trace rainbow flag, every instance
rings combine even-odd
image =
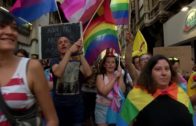
[[[30,22],[35,20],[42,16],[44,14],[49,13],[47,12],[52,12],[57,10],[57,6],[56,5],[55,0],[16,0],[15,4],[11,7],[10,11],[14,16],[23,18],[24,19]]]
[[[118,43],[117,32],[117,27],[113,24],[112,24],[105,22],[104,17],[102,16],[93,21],[87,29],[84,35],[84,45],[85,57],[87,60],[89,64],[93,64],[93,63],[97,58],[100,53],[104,50],[108,48],[114,48],[117,53],[119,53],[120,52]]]
[[[99,5],[104,0],[63,0],[65,1],[61,4],[61,8],[63,11],[64,15],[70,23],[71,22],[77,22],[82,21],[83,25],[85,23],[92,17],[96,10]]]
[[[191,114],[193,114],[193,111],[191,103],[188,96],[184,91],[183,89],[178,86],[176,85],[178,84],[173,83],[167,90],[167,91],[162,92],[161,90],[157,90],[153,95],[149,94],[147,91],[143,90],[142,89],[138,87],[134,87],[129,93],[122,107],[119,118],[117,124],[117,126],[128,126],[136,117],[142,109],[143,109],[149,104],[157,97],[162,94],[167,94],[172,98],[185,105],[188,109]]]
[[[113,17],[115,24],[119,25],[128,24],[128,19],[129,15],[128,10],[129,4],[129,0],[111,0],[110,6]]]

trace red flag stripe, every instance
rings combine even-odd
[[[10,80],[6,86],[11,86],[24,84],[23,78],[14,78]]]
[[[26,94],[27,93],[12,93],[8,94],[3,94],[4,99],[7,100],[28,100],[28,98]]]

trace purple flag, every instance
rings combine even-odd
[[[52,12],[57,10],[57,6],[56,5],[55,0],[17,0],[13,6],[11,7],[10,11],[14,16],[23,18],[24,19],[30,22],[35,20],[42,16],[44,14],[49,13],[47,12]]]

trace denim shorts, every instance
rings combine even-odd
[[[97,103],[96,102],[95,111],[95,120],[96,124],[106,124],[106,119],[107,115],[106,117],[107,113],[108,107],[109,106],[101,104]]]

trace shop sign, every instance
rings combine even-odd
[[[196,9],[192,9],[188,14],[186,19],[185,24],[183,31],[185,32],[189,32],[196,24]]]

